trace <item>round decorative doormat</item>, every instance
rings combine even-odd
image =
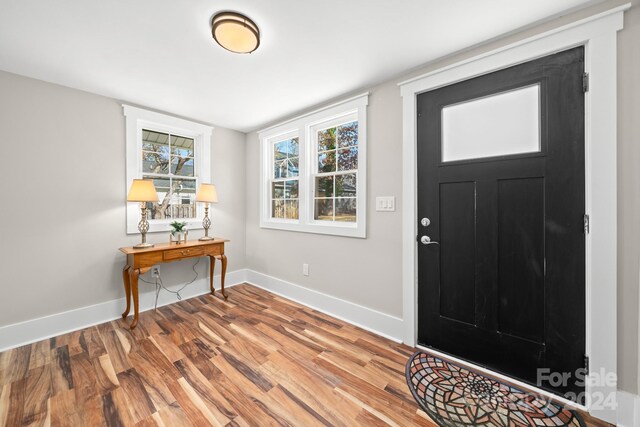
[[[406,377],[407,383],[417,403],[429,416],[441,426],[563,426],[584,427],[584,422],[577,413],[545,399],[436,357],[418,350],[409,360],[406,366]]]

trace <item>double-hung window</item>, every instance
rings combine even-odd
[[[358,124],[357,115],[351,114],[321,125],[312,127],[311,141],[314,149],[313,176],[313,220],[318,221],[334,221],[357,222],[358,198],[357,184],[358,178]]]
[[[150,232],[168,231],[170,222],[177,220],[187,222],[189,229],[201,228],[202,206],[198,206],[195,201],[195,194],[200,183],[209,183],[211,175],[210,145],[212,128],[193,122],[125,105],[124,110],[126,118],[127,136],[127,189],[131,184],[132,180],[138,178],[153,180],[159,198],[158,202],[147,204],[149,214]],[[127,233],[137,233],[137,224],[140,215],[139,206],[128,202],[127,207]]]
[[[261,227],[297,231],[357,237],[366,237],[366,111],[368,99],[366,94],[303,116],[260,132],[262,173],[261,178]]]
[[[298,137],[295,133],[286,137],[280,137],[275,139],[269,146],[273,159],[271,173],[271,218],[278,220],[299,220],[299,141]]]

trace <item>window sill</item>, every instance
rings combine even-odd
[[[277,221],[262,221],[259,228],[266,229],[271,229],[306,233],[332,235],[334,236],[358,238],[366,239],[366,231],[364,227],[353,224],[342,224],[340,223],[328,225],[324,225],[316,223],[310,224],[305,224]]]

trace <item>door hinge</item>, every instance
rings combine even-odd
[[[584,214],[583,220],[584,232],[585,234],[589,234],[590,230],[590,218],[588,214]]]
[[[585,73],[584,71],[582,79],[582,83],[583,93],[584,93],[588,92],[589,88],[589,75],[586,71]]]
[[[584,363],[585,375],[588,375],[589,373],[589,357],[588,355],[584,355]]]

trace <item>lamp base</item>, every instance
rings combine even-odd
[[[154,244],[148,243],[141,243],[132,247],[135,249],[143,249],[150,248],[154,247]]]
[[[213,240],[216,238],[208,236],[204,236],[200,238],[199,237],[199,241],[208,241]]]

